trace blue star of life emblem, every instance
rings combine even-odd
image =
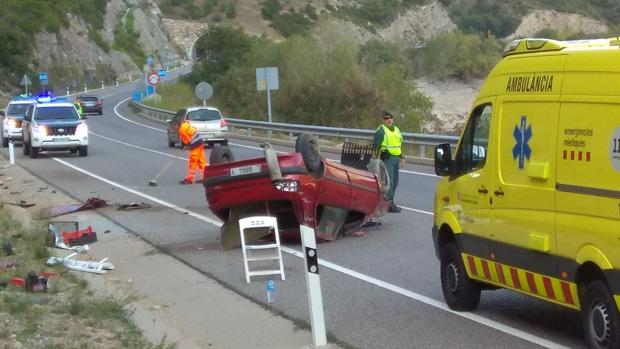
[[[525,159],[529,160],[531,156],[532,151],[528,143],[532,136],[532,130],[531,125],[526,128],[527,122],[527,116],[522,116],[521,119],[520,125],[516,125],[513,132],[513,136],[515,139],[516,143],[512,150],[513,155],[513,159],[519,159],[519,169],[524,169]]]

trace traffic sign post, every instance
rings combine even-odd
[[[161,78],[166,77],[167,73],[166,69],[160,69],[159,68],[158,73]]]
[[[41,85],[47,85],[48,83],[48,77],[47,72],[40,72],[39,75],[39,81]]]
[[[24,74],[20,82],[21,87],[22,86],[25,86],[25,94],[28,95],[28,85],[32,85],[32,83],[28,76],[25,74]]]
[[[268,120],[270,124],[272,121],[271,102],[270,91],[279,89],[278,68],[276,67],[267,67],[265,68],[256,68],[257,91],[266,90],[267,94],[268,114]],[[268,130],[268,138],[271,138],[271,130]]]
[[[152,71],[149,75],[148,73],[147,80],[148,84],[152,86],[155,86],[160,83],[160,77],[157,73],[153,72]]]
[[[213,96],[213,88],[209,83],[205,82],[201,82],[196,85],[195,90],[195,96],[199,99],[203,101],[203,106],[206,106],[206,101]]]

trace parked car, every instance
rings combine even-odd
[[[188,120],[192,126],[196,128],[198,133],[204,140],[206,145],[213,145],[218,143],[224,146],[228,144],[228,131],[227,122],[222,116],[220,112],[217,108],[211,107],[196,106],[194,107],[188,107],[178,110],[174,118],[169,121],[168,130],[167,129],[169,147],[173,147],[180,142],[178,134],[178,129],[182,122]]]
[[[314,229],[319,240],[330,241],[355,230],[376,217],[382,216],[387,210],[389,206],[386,196],[389,185],[386,169],[381,160],[375,159],[370,160],[371,170],[363,170],[340,164],[320,156],[316,138],[309,134],[303,134],[297,139],[296,152],[278,154],[269,146],[265,144],[264,157],[235,161],[232,153],[228,147],[217,147],[210,153],[210,164],[204,174],[204,183],[209,209],[225,223],[221,228],[221,241],[224,248],[231,248],[239,245],[238,219],[258,215],[268,215],[277,217],[280,234],[299,234],[299,225],[303,224]],[[252,238],[260,239],[270,232],[259,232]]]
[[[90,96],[82,95],[76,98],[76,102],[80,104],[83,114],[96,113],[102,116],[103,108],[103,100],[96,96]]]
[[[9,146],[9,141],[13,140],[22,141],[22,132],[21,128],[23,118],[29,105],[35,102],[36,99],[29,97],[24,97],[16,96],[11,98],[5,110],[0,112],[2,116],[2,121],[0,125],[2,129],[2,146],[6,148]]]
[[[72,153],[79,152],[79,156],[87,156],[88,144],[88,129],[86,123],[79,115],[73,104],[70,103],[63,99],[58,99],[43,103],[34,103],[29,105],[23,120],[22,126],[23,148],[23,154],[28,155],[32,158],[36,158],[40,151],[52,151],[68,150]]]

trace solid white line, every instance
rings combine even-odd
[[[141,197],[184,214],[214,225],[218,227],[222,225],[222,223],[208,217],[175,205],[171,203],[143,193],[134,189],[132,189],[121,184],[105,178],[83,169],[53,156],[52,159],[66,166],[91,177]]]
[[[147,128],[157,131],[165,133],[168,131],[147,125],[141,124],[139,123],[122,116],[118,111],[117,109],[119,105],[131,99],[131,97],[129,97],[122,100],[117,104],[114,107],[114,113],[120,118],[128,122]]]
[[[446,304],[441,302],[395,285],[389,283],[321,259],[319,259],[319,264],[333,270],[350,276],[385,289],[459,316],[525,340],[538,345],[553,348],[564,348],[563,346],[545,339],[525,332],[512,327],[472,313],[464,312],[455,312],[448,308]],[[207,223],[220,227],[223,223],[208,217],[138,191],[115,182],[78,167],[56,157],[52,157],[52,159],[64,165],[84,174],[118,188],[179,212],[195,218]],[[280,248],[285,252],[297,257],[303,258],[303,255],[298,251],[284,246]]]
[[[403,206],[399,206],[403,209],[423,214],[434,216],[435,215],[431,212],[420,210]]]
[[[111,138],[89,131],[89,134],[105,139],[109,141],[121,144],[130,147],[150,152],[169,157],[187,161],[189,159],[187,158],[178,156],[154,150],[125,142]]]
[[[342,273],[382,288],[429,305],[470,320],[486,326],[491,327],[500,331],[539,345],[551,348],[567,348],[556,343],[509,326],[470,312],[458,312],[452,310],[444,303],[403,288],[389,283],[338,265],[319,258],[319,264],[328,268]],[[302,252],[283,246],[282,245],[281,250],[297,257],[304,258]]]
[[[120,118],[128,122],[147,128],[166,133],[168,131],[151,126],[139,123],[135,121],[129,119],[121,115],[117,110],[118,106],[123,103],[132,98],[128,97],[118,103],[114,108],[114,113]],[[426,176],[439,178],[438,176],[431,174],[419,172],[404,170],[401,169],[400,172],[418,175],[422,176]],[[240,147],[248,148],[251,149],[262,150],[262,148],[250,146],[234,143],[229,143],[230,145],[234,145]],[[285,153],[287,152],[281,151],[275,151],[278,153]],[[341,161],[334,159],[329,159],[337,162]]]

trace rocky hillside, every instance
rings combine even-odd
[[[8,71],[8,78],[0,83],[0,94],[6,95],[17,93],[19,80],[25,72],[37,86],[36,76],[39,71],[48,72],[50,86],[55,90],[64,92],[66,87],[73,91],[87,84],[92,88],[100,85],[103,80],[106,85],[112,84],[115,80],[126,81],[130,78],[134,79],[141,74],[147,56],[152,56],[156,66],[172,66],[185,57],[184,51],[171,39],[158,7],[153,0],[99,0],[105,3],[105,14],[101,20],[101,29],[96,29],[94,25],[75,13],[80,11],[64,13],[63,24],[57,31],[44,29],[34,34],[29,42],[31,49],[28,61],[25,65],[26,71]],[[0,39],[5,34],[0,27]],[[27,50],[22,45],[22,51]],[[22,65],[7,65],[18,67]]]

